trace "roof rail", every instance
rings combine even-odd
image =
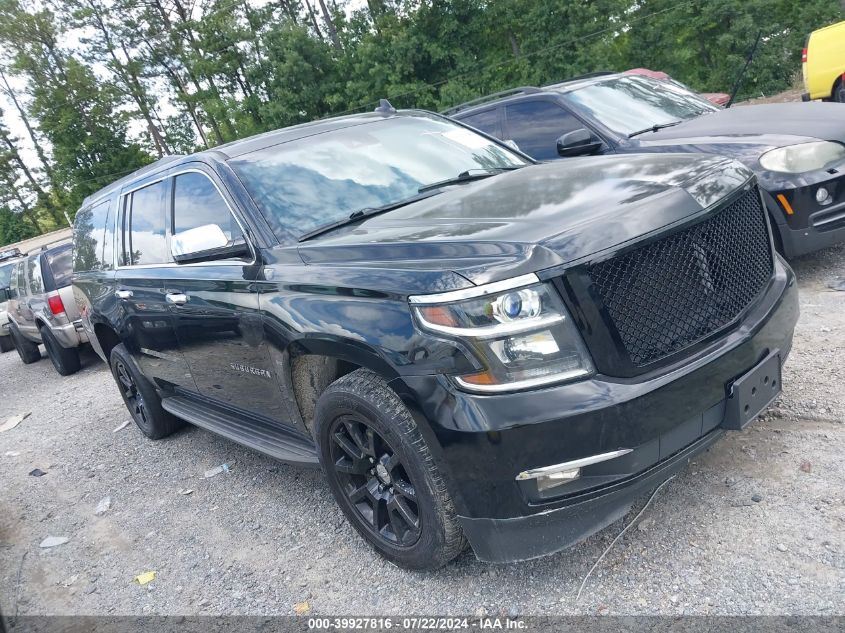
[[[450,115],[473,106],[482,104],[490,101],[509,96],[521,94],[531,94],[541,92],[541,88],[530,86],[522,86],[487,95],[443,110],[440,114]]]

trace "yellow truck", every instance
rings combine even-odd
[[[802,96],[804,100],[823,99],[845,103],[845,20],[817,30],[811,33],[802,54],[802,66],[804,83],[806,92]]]

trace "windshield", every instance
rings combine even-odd
[[[654,126],[668,124],[695,118],[703,114],[714,112],[720,109],[701,96],[679,85],[638,76],[621,76],[584,87],[562,95],[576,110],[590,115],[608,128],[625,136]]]
[[[14,263],[8,263],[10,264],[0,265],[0,289],[4,288],[9,287],[10,283],[11,274]]]
[[[455,178],[462,173],[525,166],[527,161],[509,150],[472,131],[443,119],[421,115],[401,116],[375,120],[290,141],[242,155],[230,160],[230,164],[282,243],[290,243],[312,230],[347,218],[357,211],[382,207],[416,196],[428,185]]]

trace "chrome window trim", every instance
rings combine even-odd
[[[152,264],[144,264],[124,266],[117,265],[119,258],[116,248],[114,255],[115,271],[120,270],[169,267],[178,268],[206,266],[253,266],[257,260],[257,253],[238,215],[234,210],[218,184],[204,171],[198,168],[192,167],[168,174],[157,180],[152,181],[140,186],[120,192],[119,200],[123,200],[125,196],[145,187],[164,181],[170,178],[174,179],[174,185],[177,176],[189,173],[197,173],[202,175],[213,185],[238,225],[250,250],[253,259],[249,262],[229,260],[225,261],[193,262],[180,264],[176,261]],[[168,217],[170,224],[166,227],[166,235],[171,237],[171,230],[173,219],[173,212]],[[170,187],[171,200],[167,204],[172,207],[174,189]],[[119,241],[117,237],[117,213],[115,219],[115,240]],[[120,203],[116,210],[121,211]],[[125,211],[124,207],[121,217]],[[170,208],[172,212],[176,209]]]
[[[121,191],[118,197],[117,213],[115,215],[115,241],[120,250],[114,249],[114,256],[115,270],[120,270],[126,268],[139,268],[145,265],[117,266],[125,245],[125,233],[124,229],[130,229],[130,227],[126,227],[126,201],[129,196],[135,192],[147,187],[162,183],[166,180],[167,176],[162,177]],[[169,246],[168,229],[165,223],[165,244]],[[120,226],[116,223],[120,215]]]
[[[493,294],[538,283],[541,281],[534,272],[492,283],[441,293],[409,296],[408,301],[414,305],[428,305],[448,303],[487,296]]]

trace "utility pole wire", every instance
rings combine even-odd
[[[616,543],[640,517],[650,505],[657,494],[663,486],[676,477],[676,475],[672,475],[658,486],[653,492],[644,506],[637,514],[632,521],[627,524],[623,529],[613,540],[603,552],[590,569],[583,579],[575,599],[576,604],[579,599],[587,581],[606,555],[613,547]]]

